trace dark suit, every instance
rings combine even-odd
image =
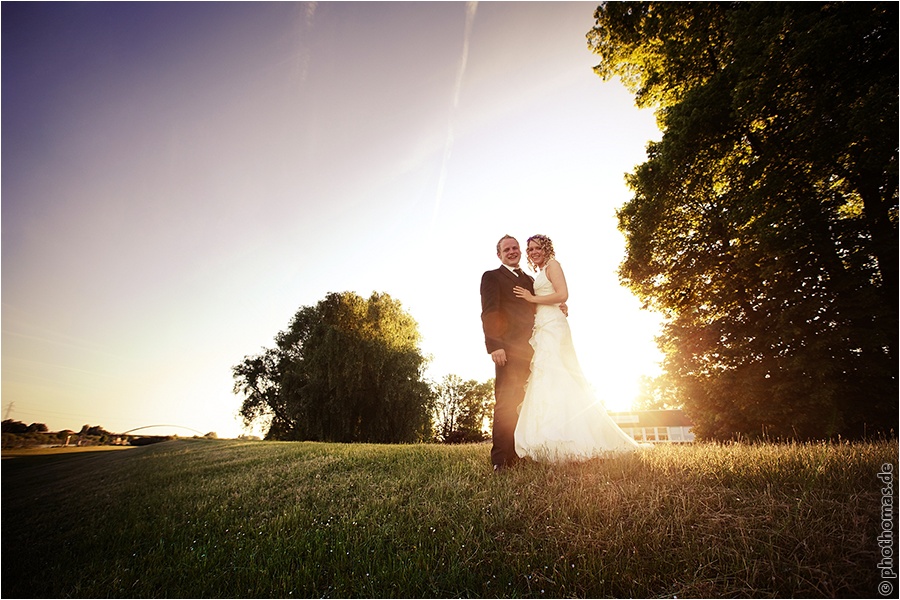
[[[533,304],[515,296],[512,289],[518,285],[533,292],[533,280],[526,274],[517,276],[504,266],[484,273],[481,282],[482,320],[487,352],[492,353],[499,349],[505,349],[508,364],[496,367],[494,419],[493,424],[493,443],[491,455],[493,465],[506,466],[516,461],[514,433],[518,417],[518,408],[523,400],[533,352],[529,342],[533,330],[535,309]]]

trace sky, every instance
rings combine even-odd
[[[586,46],[597,2],[2,3],[2,395],[4,418],[44,423],[53,431],[91,424],[117,433],[158,424],[144,433],[240,435],[243,431],[231,367],[271,346],[299,308],[314,305],[331,292],[388,293],[418,322],[431,381],[452,374],[484,382],[495,374],[481,331],[479,287],[482,272],[499,266],[495,243],[506,233],[524,241],[537,232],[551,237],[569,285],[569,321],[582,368],[609,410],[629,409],[642,376],[659,372],[658,319],[621,285],[615,272],[626,251],[614,214],[631,196],[623,176],[646,159],[646,144],[660,137],[652,112],[635,108],[633,98],[618,81],[603,82],[591,69],[599,60]]]

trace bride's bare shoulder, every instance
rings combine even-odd
[[[561,270],[561,266],[558,260],[554,258],[551,258],[547,263],[546,268],[549,269],[557,269]]]

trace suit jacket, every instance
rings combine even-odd
[[[515,296],[512,289],[516,286],[520,286],[533,292],[533,279],[525,273],[518,277],[505,267],[502,266],[495,270],[484,272],[481,283],[482,319],[487,352],[491,353],[501,348],[506,350],[508,355],[531,354],[529,343],[534,324],[535,305]]]

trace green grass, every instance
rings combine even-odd
[[[488,445],[416,445],[400,446],[182,440],[123,451],[6,458],[2,466],[2,593],[4,597],[675,597],[863,597],[876,595],[882,483],[875,477],[884,462],[897,463],[897,441],[862,444],[782,445],[705,445],[658,447],[629,456],[556,467],[530,463],[496,477],[490,471]]]

